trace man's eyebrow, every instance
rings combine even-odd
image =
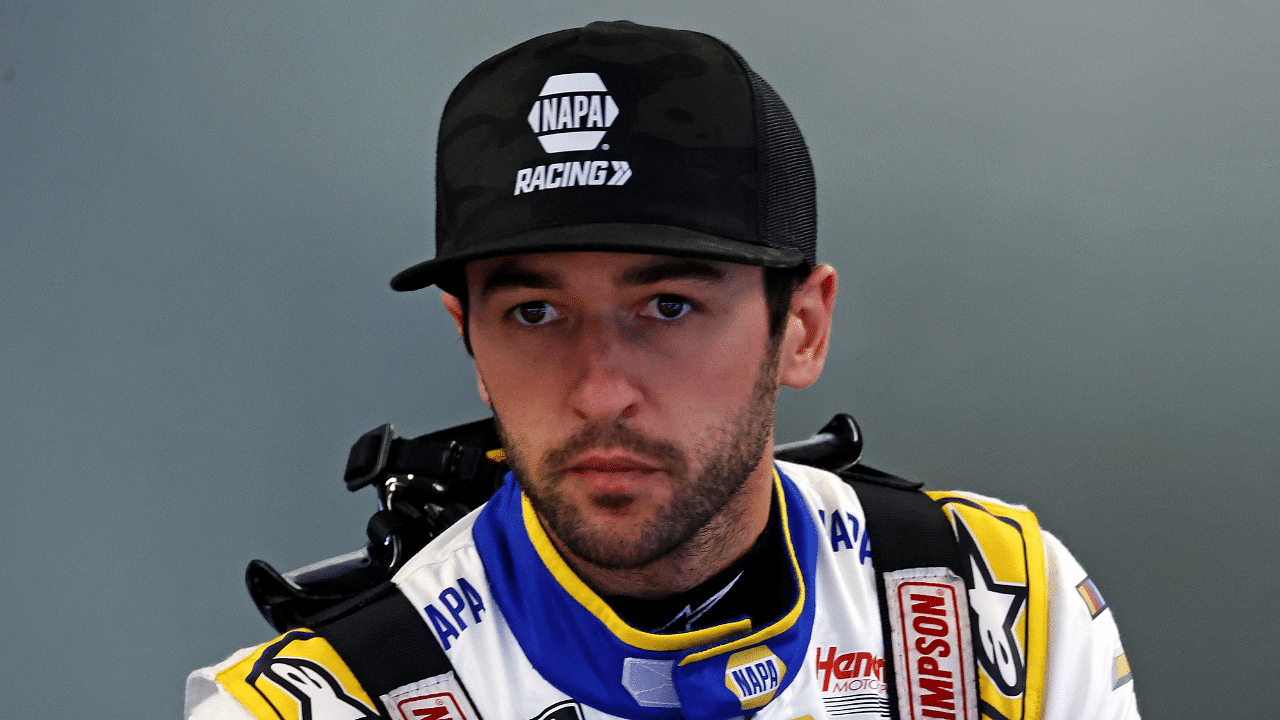
[[[501,264],[486,276],[481,284],[480,294],[488,294],[498,290],[510,288],[541,289],[554,289],[560,286],[558,280],[550,275],[520,267],[514,262]]]
[[[713,282],[722,280],[726,273],[709,262],[692,259],[674,259],[627,270],[620,277],[620,282],[625,285],[638,286],[674,279],[689,279]]]

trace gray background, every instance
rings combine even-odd
[[[0,522],[0,693],[3,717],[177,717],[185,673],[271,635],[241,589],[243,564],[258,556],[284,569],[359,547],[372,497],[346,495],[339,478],[349,442],[383,420],[412,435],[482,415],[467,360],[433,291],[399,296],[385,286],[392,273],[430,255],[434,125],[449,89],[476,62],[533,34],[615,17],[706,30],[735,45],[790,103],[816,156],[823,257],[843,272],[838,322],[827,373],[814,390],[783,394],[779,438],[801,438],[839,409],[854,412],[868,436],[868,462],[941,488],[963,487],[1030,504],[1090,570],[1117,613],[1147,718],[1272,717],[1277,634],[1277,407],[1280,10],[1272,0],[1199,1],[901,0],[820,2],[479,3],[443,2],[20,2],[0,1]]]

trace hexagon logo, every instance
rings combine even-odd
[[[607,130],[619,115],[618,107],[597,73],[586,72],[554,75],[546,80],[527,117],[529,124],[546,153],[595,150],[600,144]]]
[[[731,654],[727,661],[725,680],[726,687],[738,697],[743,711],[762,707],[771,701],[781,686],[787,669],[783,661],[764,644]]]

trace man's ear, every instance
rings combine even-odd
[[[793,293],[780,348],[778,384],[799,389],[807,387],[818,379],[825,363],[838,283],[835,268],[824,264],[815,267],[808,277]]]
[[[443,291],[441,296],[443,305],[454,321],[460,335],[466,339],[464,325],[466,319],[460,299],[454,295]],[[484,404],[492,409],[492,405],[488,392],[477,365],[476,369],[477,385],[477,390]]]
[[[441,297],[443,305],[454,321],[460,335],[464,335],[463,321],[464,323],[464,314],[461,300],[456,296],[447,292],[442,292]]]

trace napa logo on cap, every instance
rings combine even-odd
[[[761,645],[732,654],[727,661],[725,680],[726,687],[738,697],[743,710],[758,708],[770,702],[781,685],[786,672],[784,663],[767,646]]]
[[[619,109],[597,73],[590,72],[553,75],[546,80],[527,117],[528,122],[544,151],[549,154],[609,148],[601,144],[607,129],[618,117]],[[551,189],[590,186],[621,186],[632,177],[632,170],[627,160],[587,160],[556,162],[518,169],[514,179],[513,195]]]
[[[553,75],[546,80],[527,117],[529,123],[544,151],[550,153],[593,150],[599,147],[607,128],[611,126],[619,113],[618,107],[598,74],[592,72]]]

